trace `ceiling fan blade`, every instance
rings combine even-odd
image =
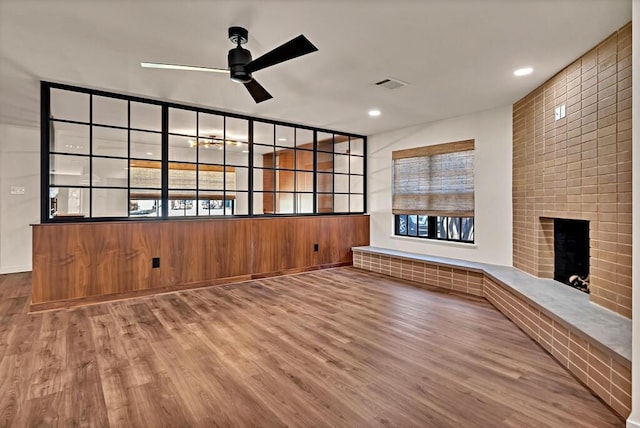
[[[199,71],[208,72],[225,73],[229,73],[228,69],[206,67],[185,65],[173,64],[157,63],[145,62],[141,62],[140,65],[145,68],[168,69],[176,70]]]
[[[319,49],[311,43],[304,35],[300,35],[254,60],[249,63],[245,66],[245,70],[250,73],[266,68],[297,57],[317,51]]]
[[[244,85],[252,96],[256,103],[259,103],[267,100],[273,98],[271,94],[261,85],[253,78],[251,81],[244,83]]]

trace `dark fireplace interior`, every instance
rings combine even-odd
[[[589,258],[590,254],[589,243],[589,222],[582,220],[554,219],[554,279],[558,281],[572,286],[585,292],[589,293]]]

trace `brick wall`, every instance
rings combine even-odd
[[[631,108],[631,22],[515,104],[513,110],[513,199],[514,229],[513,236],[514,266],[538,277],[553,277],[553,218],[590,220],[590,255],[591,301],[630,318],[631,312]],[[566,118],[555,121],[555,108],[566,104]]]

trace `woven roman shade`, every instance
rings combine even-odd
[[[392,152],[393,168],[393,214],[417,214],[439,216],[447,216],[470,217],[474,216],[474,140],[461,141],[396,151]]]
[[[198,199],[209,200],[235,199],[236,181],[235,167],[225,167],[214,165],[198,165],[186,163],[169,162],[169,180],[173,188],[190,189],[194,191],[179,191],[171,190],[169,199],[195,199],[196,171],[198,175],[199,184]],[[136,161],[130,162],[130,188],[156,188],[160,186],[161,176],[161,163],[157,161]],[[140,191],[133,190],[131,194],[131,199],[162,199],[160,190]],[[226,191],[223,195],[223,187]]]

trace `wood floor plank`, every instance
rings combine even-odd
[[[30,274],[0,275],[0,427],[47,426],[91,426],[132,427],[166,426],[215,427],[245,426],[292,427],[524,427],[623,427],[624,423],[540,347],[483,299],[429,288],[418,288],[399,280],[351,268],[337,268],[94,305],[44,313],[29,314]]]

